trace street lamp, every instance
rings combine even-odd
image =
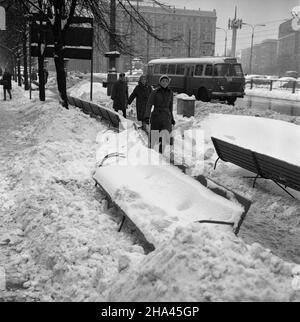
[[[252,29],[252,35],[251,44],[250,57],[249,70],[249,74],[253,73],[252,72],[252,64],[253,52],[254,36],[254,30],[255,28],[261,26],[259,27],[264,27],[267,25],[263,24],[256,24],[254,25],[246,23],[243,23],[243,25],[247,25],[251,27]]]
[[[227,32],[224,28],[218,27],[216,27],[216,29],[223,30],[225,33],[225,47],[224,56],[228,55],[227,54],[227,41],[228,39]]]

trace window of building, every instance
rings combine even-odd
[[[213,66],[211,65],[206,65],[205,74],[205,76],[212,76],[213,68]]]
[[[176,65],[174,64],[170,64],[168,67],[168,74],[171,75],[175,75],[176,73]]]
[[[176,75],[184,75],[185,67],[185,65],[183,64],[177,64],[176,71]]]
[[[160,66],[160,74],[167,74],[168,66],[169,65],[163,64]]]
[[[204,67],[201,63],[201,65],[196,65],[195,72],[195,76],[202,76]]]

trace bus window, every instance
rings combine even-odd
[[[159,65],[155,65],[154,70],[154,74],[160,74],[160,65],[158,64]]]
[[[160,74],[167,74],[168,66],[169,65],[164,64],[160,66]]]
[[[218,64],[214,65],[214,76],[228,76],[230,75],[229,70],[230,65],[228,64]]]
[[[153,65],[148,65],[148,70],[147,71],[148,75],[152,75],[153,73]]]
[[[195,74],[195,76],[202,76],[204,67],[201,63],[201,65],[196,65]]]
[[[205,74],[205,76],[212,76],[213,68],[213,66],[211,65],[206,65]]]
[[[235,64],[231,66],[231,74],[232,76],[243,77],[243,72],[240,64]]]
[[[175,75],[176,73],[176,65],[174,64],[170,64],[168,67],[168,74],[171,75]]]
[[[176,73],[176,75],[184,75],[185,69],[185,65],[183,64],[177,64]]]

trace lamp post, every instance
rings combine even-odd
[[[252,29],[251,47],[250,51],[250,55],[249,70],[249,74],[253,73],[252,72],[252,65],[253,53],[254,37],[254,31],[256,27],[264,27],[267,25],[263,24],[254,24],[254,25],[246,23],[243,23],[243,25],[247,25],[251,27]]]
[[[227,32],[224,28],[216,27],[216,29],[221,30],[223,30],[225,33],[225,47],[224,56],[228,55],[227,54],[227,44],[228,36]]]

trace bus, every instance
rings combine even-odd
[[[209,103],[213,99],[218,99],[222,101],[226,101],[229,105],[234,105],[238,97],[244,98],[245,92],[245,79],[241,64],[238,63],[236,58],[228,57],[203,57],[201,58],[171,58],[151,60],[147,66],[147,78],[150,85],[157,86],[161,75],[166,74],[171,78],[170,88],[175,92],[180,93],[184,93],[188,95],[195,95],[196,99]]]

